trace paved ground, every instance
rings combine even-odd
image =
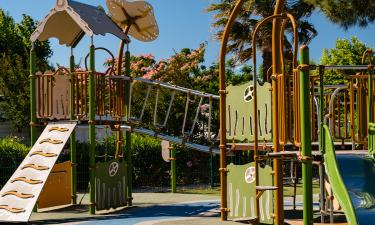
[[[82,200],[82,205],[60,209],[56,209],[51,211],[46,212],[32,213],[30,224],[69,224],[73,225],[78,224],[92,225],[96,224],[101,225],[133,224],[140,225],[172,225],[176,224],[183,225],[204,225],[208,224],[223,225],[238,225],[239,223],[229,221],[225,222],[220,222],[219,203],[219,196],[195,194],[180,194],[158,193],[134,193],[134,205],[133,207],[114,212],[109,211],[93,216],[88,215],[88,195],[80,196],[79,200]],[[296,218],[301,218],[302,214],[301,210],[296,212],[292,210],[292,198],[289,197],[285,199],[286,216],[291,219]],[[302,208],[302,200],[300,195],[297,199],[297,210]],[[318,209],[318,205],[316,203],[313,208]],[[314,201],[317,201],[317,196],[314,196]],[[299,223],[294,220],[293,225]]]
[[[134,202],[133,207],[114,212],[109,211],[93,216],[88,215],[88,209],[87,205],[88,201],[88,195],[82,196],[82,195],[77,199],[82,199],[82,205],[60,209],[55,209],[51,211],[35,213],[32,214],[30,224],[136,224],[156,220],[160,220],[184,218],[202,215],[218,208],[219,203],[218,196],[211,195],[185,194],[153,193],[134,193]]]

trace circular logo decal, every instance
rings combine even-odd
[[[109,167],[108,171],[110,176],[112,177],[116,175],[118,171],[119,167],[119,164],[116,162],[112,162]]]
[[[245,182],[248,183],[253,183],[255,180],[255,174],[256,170],[255,167],[250,167],[246,169],[245,174]]]
[[[254,87],[255,86],[252,85],[248,86],[245,90],[244,95],[243,97],[245,102],[250,102],[254,97]]]

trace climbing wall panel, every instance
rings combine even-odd
[[[229,207],[228,219],[233,220],[252,220],[257,218],[256,207],[256,197],[255,174],[255,163],[251,163],[244,165],[235,165],[231,164],[226,167],[229,169],[227,182],[228,192],[228,209]],[[273,192],[267,189],[259,199],[260,205],[260,222],[266,224],[273,224]],[[272,175],[272,167],[266,166],[259,169],[260,185],[265,186],[273,186]]]
[[[37,201],[40,194],[55,163],[70,135],[76,126],[76,122],[60,122],[58,123],[49,123],[46,127],[33,147],[15,172],[0,192],[0,222],[27,222]],[[55,193],[59,193],[57,189]]]

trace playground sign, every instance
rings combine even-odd
[[[115,208],[126,206],[126,201],[125,188],[127,183],[126,180],[127,167],[125,162],[121,162],[118,160],[113,160],[111,161],[97,164],[96,189],[96,210],[112,209],[110,208],[117,209]]]

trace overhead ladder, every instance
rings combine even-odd
[[[21,164],[9,180],[2,189],[0,193],[0,222],[27,222],[51,171],[57,160],[70,135],[75,128],[77,122],[58,122],[48,124],[39,138]]]

